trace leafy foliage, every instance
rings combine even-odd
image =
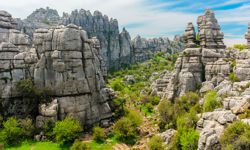
[[[215,110],[213,109],[219,108],[221,107],[221,103],[218,99],[217,92],[215,91],[211,91],[207,93],[206,94],[204,97],[203,111],[205,112],[209,112]]]
[[[2,142],[6,144],[17,144],[17,143],[21,138],[22,134],[22,130],[17,120],[11,117],[12,118],[8,118],[8,120],[3,123],[3,128],[0,132],[0,142]]]
[[[238,122],[235,122],[228,127],[227,127],[223,133],[220,138],[220,142],[222,146],[222,149],[237,150],[250,149],[250,125],[248,125],[242,122],[236,121]]]
[[[163,144],[163,139],[161,137],[157,136],[153,136],[150,140],[148,145],[149,145],[150,150],[163,150],[164,149]]]
[[[229,80],[232,82],[239,82],[240,80],[236,75],[235,73],[230,73],[229,76]]]
[[[30,100],[30,102],[34,105],[36,105],[38,103],[48,103],[52,101],[51,95],[52,96],[53,95],[53,91],[51,89],[47,88],[37,88],[33,83],[31,79],[27,79],[25,80],[21,80],[16,83],[16,88],[18,92],[21,95],[25,98],[31,99]]]
[[[32,139],[34,135],[35,129],[35,127],[32,120],[29,118],[25,118],[27,119],[23,119],[19,120],[19,123],[22,130],[22,135],[24,139]]]
[[[104,129],[100,127],[94,127],[93,130],[93,139],[97,142],[104,142],[107,137]]]
[[[70,150],[91,150],[91,147],[89,143],[84,142],[77,140],[76,140],[70,148]]]
[[[70,116],[69,116],[64,119],[64,120],[56,122],[55,126],[53,130],[54,135],[56,136],[56,140],[59,142],[64,143],[68,143],[72,142],[76,139],[79,138],[80,134],[83,130],[81,125],[79,121]]]

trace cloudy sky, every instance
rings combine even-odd
[[[58,10],[59,14],[62,15],[62,12],[71,12],[72,10],[81,8],[92,11],[99,10],[110,17],[117,18],[120,24],[120,27],[126,27],[133,37],[139,34],[146,37],[150,37],[167,36],[171,38],[177,34],[182,34],[188,22],[192,22],[196,24],[196,20],[198,16],[204,13],[204,9],[208,8],[213,9],[225,35],[225,44],[230,45],[236,43],[245,43],[244,34],[247,30],[247,25],[250,20],[250,0],[0,0],[0,9],[6,10],[11,13],[14,17],[25,18],[37,8],[49,6],[50,7]]]

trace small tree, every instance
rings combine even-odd
[[[89,143],[84,142],[77,140],[76,140],[70,148],[70,150],[91,150],[91,147]]]
[[[53,134],[56,136],[56,140],[59,142],[64,143],[68,143],[72,142],[76,139],[79,138],[80,134],[83,130],[83,127],[82,129],[80,122],[72,117],[69,116],[64,119],[64,120],[56,122],[55,126],[53,130]]]
[[[134,139],[136,138],[137,134],[136,129],[133,125],[131,121],[127,118],[124,117],[122,118],[115,123],[113,131],[116,136],[117,136],[120,141],[130,144],[134,143]]]
[[[143,120],[142,119],[141,115],[137,112],[133,110],[129,110],[128,114],[126,115],[126,119],[127,118],[131,121],[132,125],[136,128],[140,126],[141,125]]]
[[[211,91],[207,93],[206,94],[204,97],[203,111],[206,112],[212,111],[217,108],[221,107],[221,103],[218,99],[218,97],[216,91]]]
[[[35,132],[35,128],[33,123],[31,119],[27,118],[25,119],[23,119],[19,120],[19,123],[22,130],[22,134],[23,138],[33,138],[34,132]]]
[[[93,139],[98,142],[104,142],[107,137],[105,132],[103,128],[99,127],[94,127],[93,130]]]
[[[153,136],[150,140],[148,145],[150,149],[151,150],[163,150],[164,149],[163,144],[163,139],[161,137],[157,136]]]
[[[11,117],[10,119],[9,117],[7,121],[3,123],[3,128],[1,132],[0,133],[0,142],[2,142],[6,144],[15,144],[21,139],[22,131],[22,130],[17,120]]]
[[[226,149],[245,150],[250,149],[250,125],[244,123],[239,121],[238,121],[236,122],[235,122],[226,128],[222,135],[221,135],[220,140],[221,146],[222,144],[222,149]]]

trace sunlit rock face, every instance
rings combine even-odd
[[[86,32],[82,28],[72,24],[65,26],[59,26],[49,29],[38,29],[34,32],[32,43],[28,35],[24,34],[19,31],[15,30],[15,23],[10,14],[4,11],[0,11],[0,61],[0,89],[1,109],[1,113],[4,117],[13,116],[19,118],[23,118],[27,117],[36,118],[37,126],[40,127],[50,119],[56,120],[60,119],[64,119],[68,114],[80,120],[82,124],[89,125],[100,122],[108,122],[112,115],[109,103],[112,99],[114,94],[111,89],[106,88],[104,79],[107,77],[107,71],[103,60],[100,53],[100,41],[96,38],[89,39]],[[49,105],[44,105],[37,103],[30,104],[29,100],[21,95],[16,88],[16,83],[24,79],[33,79],[34,85],[38,88],[47,88],[53,91],[52,96],[54,100]]]

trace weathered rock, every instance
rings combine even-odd
[[[209,112],[202,114],[201,119],[198,121],[197,126],[198,129],[201,130],[200,135],[198,146],[198,149],[201,150],[220,150],[221,148],[221,146],[219,142],[219,138],[220,136],[223,132],[225,128],[225,125],[229,124],[236,120],[236,115],[235,115],[230,111],[222,111],[224,110],[220,111]]]
[[[165,145],[169,144],[172,138],[177,132],[177,131],[173,129],[170,129],[164,132],[159,134],[159,136],[163,138],[164,142]]]
[[[198,27],[198,34],[200,38],[200,44],[202,48],[225,48],[225,46],[222,40],[223,40],[224,34],[220,31],[220,27],[213,11],[209,9],[208,8],[205,12],[205,15],[201,16],[199,16],[197,21]]]
[[[95,40],[91,40],[87,39],[86,32],[74,25],[69,25],[67,26],[60,26],[54,29],[49,30],[40,34],[35,46],[41,49],[39,51],[41,57],[35,68],[34,76],[35,84],[40,87],[49,87],[50,89],[54,89],[55,95],[58,101],[59,109],[57,113],[60,119],[64,119],[67,115],[71,115],[79,119],[81,123],[89,125],[111,117],[111,111],[108,102],[109,99],[104,99],[100,92],[105,86],[101,65],[101,60],[99,59],[97,47]]]
[[[185,47],[188,48],[195,48],[197,47],[196,42],[196,35],[194,27],[192,23],[188,23],[188,25],[183,36],[184,38]]]

